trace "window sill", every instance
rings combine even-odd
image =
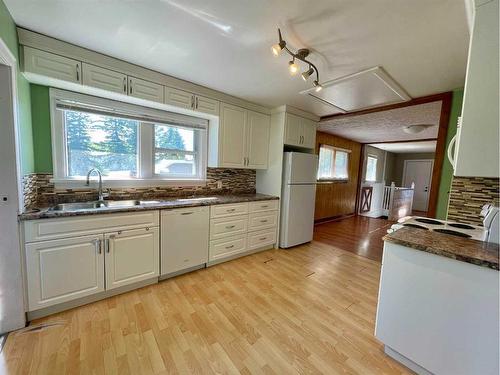
[[[127,188],[150,187],[167,186],[182,187],[201,186],[205,186],[208,180],[204,179],[119,179],[121,180],[113,179],[107,179],[103,178],[102,182],[103,188]],[[85,178],[54,178],[49,181],[53,183],[56,189],[88,189]],[[94,176],[91,177],[90,187],[95,188],[98,183],[98,179]]]

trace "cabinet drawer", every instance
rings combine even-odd
[[[95,233],[104,233],[119,230],[159,226],[159,211],[146,211],[134,213],[129,212],[116,214],[101,214],[50,219],[43,219],[24,222],[25,242],[33,242],[61,238],[78,236]]]
[[[266,229],[276,227],[277,223],[277,211],[269,211],[265,212],[261,212],[253,213],[249,215],[249,219],[248,230],[251,231],[255,230]]]
[[[251,233],[248,234],[247,241],[247,246],[248,250],[258,249],[262,247],[274,245],[276,242],[276,228],[274,228],[269,230],[269,229]]]
[[[246,233],[248,226],[248,219],[247,215],[242,215],[238,216],[224,218],[212,219],[210,223],[210,239],[216,239],[224,237],[237,235]]]
[[[230,204],[211,206],[211,218],[214,218],[232,216],[246,214],[248,213],[248,203],[244,203]]]
[[[210,242],[209,255],[209,260],[211,261],[230,256],[246,251],[246,235],[242,235],[236,236],[213,241]]]
[[[259,212],[271,210],[278,210],[278,206],[279,202],[278,200],[271,200],[269,201],[264,201],[250,202],[249,205],[249,212],[251,213],[255,212]]]

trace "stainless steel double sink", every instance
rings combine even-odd
[[[75,211],[96,209],[117,208],[124,208],[144,205],[153,204],[157,204],[161,202],[157,201],[152,201],[130,200],[111,200],[107,201],[94,201],[86,202],[66,203],[58,204],[49,208],[49,211]]]

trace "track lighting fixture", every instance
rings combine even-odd
[[[323,88],[319,82],[319,74],[318,70],[315,65],[306,59],[310,52],[308,49],[300,49],[295,53],[290,50],[286,45],[286,41],[282,37],[280,29],[278,29],[279,42],[271,47],[272,52],[274,56],[279,56],[284,49],[288,54],[292,56],[292,60],[289,63],[289,70],[291,75],[295,75],[299,71],[299,67],[295,60],[296,59],[308,64],[309,68],[301,74],[302,80],[307,81],[310,76],[316,73],[316,78],[313,82],[313,86],[315,87],[315,91],[318,92]]]

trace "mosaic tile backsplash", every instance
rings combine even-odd
[[[479,215],[484,204],[492,203],[497,206],[499,205],[499,178],[465,177],[453,177],[448,208],[448,212],[447,219],[473,225],[482,225],[482,217]]]
[[[154,199],[183,196],[202,195],[245,194],[253,194],[256,190],[256,170],[239,169],[207,168],[207,181],[205,186],[185,186],[181,187],[167,186],[127,188],[113,188],[109,189],[110,194],[109,199],[121,200],[126,199]],[[97,199],[97,190],[93,186],[88,188],[84,187],[76,189],[55,189],[54,184],[49,181],[53,178],[52,174],[38,174],[25,175],[23,179],[23,193],[26,210],[38,207],[44,207],[56,204],[80,201],[89,201]],[[222,188],[217,187],[217,181],[222,181]]]

